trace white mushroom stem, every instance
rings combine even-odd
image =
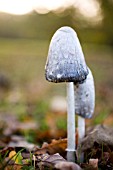
[[[84,118],[80,116],[78,116],[78,144],[80,144],[81,140],[84,138],[85,134],[85,118]],[[84,161],[84,153],[80,153],[80,155],[77,155],[80,157],[78,158],[81,163]]]
[[[85,118],[84,118],[80,116],[78,116],[78,144],[80,142],[83,137],[84,139],[85,133]]]
[[[74,101],[75,103],[74,96],[74,83],[72,82],[68,83],[67,84],[67,160],[70,161],[75,162],[75,146],[76,148],[75,143],[75,106]]]

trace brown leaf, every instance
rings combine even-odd
[[[64,158],[57,153],[57,154],[50,155],[48,154],[44,154],[41,156],[36,157],[38,158],[38,162],[39,162],[38,165],[40,168],[41,169],[43,167],[55,168],[53,167],[59,162],[60,162],[64,161],[62,162],[66,161]],[[39,161],[40,160],[40,163]]]
[[[57,153],[53,155],[49,155],[47,154],[43,155],[42,161],[44,162],[48,162],[54,164],[55,164],[60,161],[66,161],[64,158]]]
[[[78,146],[77,150],[78,154],[81,150],[81,152],[85,152],[87,150],[92,148],[95,142],[99,144],[100,145],[101,145],[105,144],[109,146],[113,146],[113,128],[111,128],[107,126],[101,125],[96,125],[98,126],[94,127],[94,129],[88,133],[86,137],[83,138],[81,142]]]
[[[13,170],[11,169],[16,170],[21,170],[22,169],[22,165],[17,165],[19,164],[15,165],[17,164],[13,165],[9,165],[4,169],[7,170]]]
[[[58,153],[62,155],[65,155],[66,153],[66,151],[65,151],[67,147],[67,139],[61,139],[59,140],[51,140],[53,141],[49,144],[44,145],[42,148],[37,149],[35,153],[33,154],[38,154],[38,155],[47,153],[52,154]]]

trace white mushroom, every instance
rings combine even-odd
[[[95,92],[94,81],[92,73],[90,69],[88,68],[89,73],[86,80],[85,80],[83,84],[77,84],[74,86],[75,96],[75,113],[79,115],[78,118],[78,142],[80,145],[80,142],[85,135],[85,118],[89,118],[88,119],[92,117],[94,112],[95,102]],[[84,158],[84,157],[82,153],[79,154],[81,155],[80,158],[82,162]]]
[[[79,115],[78,122],[79,137],[80,139],[84,137],[85,133],[85,118],[91,118],[93,116],[95,104],[95,92],[94,81],[92,73],[90,69],[88,68],[89,73],[86,80],[85,79],[84,83],[80,84],[76,84],[74,85],[75,97],[75,113]]]
[[[88,74],[88,70],[85,61],[81,46],[80,44],[76,33],[72,28],[68,27],[62,27],[56,31],[52,38],[49,49],[48,56],[45,68],[45,74],[46,78],[48,81],[57,83],[62,82],[68,82],[67,85],[67,110],[68,114],[67,127],[67,136],[68,140],[67,149],[67,159],[70,161],[75,161],[74,153],[76,148],[75,143],[75,113],[74,94],[74,82],[75,84],[79,83],[83,83],[85,79],[86,79]]]

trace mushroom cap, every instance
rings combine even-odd
[[[45,76],[48,81],[57,83],[58,82],[69,82],[82,83],[86,78],[88,74],[88,70],[85,61],[81,46],[76,33],[73,29],[67,26],[63,27],[62,27],[55,32],[57,33],[54,34],[50,43],[48,54],[48,56],[45,68]]]
[[[74,87],[75,97],[75,113],[84,118],[91,118],[93,116],[95,104],[95,89],[93,76],[91,71],[88,67],[89,73],[86,80],[85,80],[83,84],[78,84],[77,86],[77,83]]]

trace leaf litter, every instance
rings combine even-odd
[[[33,124],[29,122],[25,122],[21,124],[15,117],[12,118],[10,117],[9,121],[11,121],[8,126],[7,124],[8,122],[6,118],[5,120],[5,124],[3,124],[3,129],[0,125],[1,132],[0,141],[0,169],[11,170],[11,169],[18,170],[24,169],[27,170],[37,169],[38,170],[52,169],[69,170],[81,170],[79,169],[88,170],[113,170],[113,128],[107,126],[99,125],[95,127],[93,127],[87,128],[86,135],[82,141],[78,145],[76,154],[77,158],[75,163],[66,161],[68,160],[66,158],[67,138],[53,139],[49,143],[45,142],[40,143],[42,144],[32,143],[28,142],[25,137],[23,137],[21,133],[23,129],[27,129],[23,127],[28,127],[34,131],[35,131],[36,135],[40,135],[37,131],[37,127],[33,125]],[[84,154],[84,162],[81,162],[79,158],[82,153]],[[10,126],[10,125],[13,119],[14,124],[12,129],[12,125]],[[5,133],[8,128],[10,129],[9,133]],[[48,138],[50,137],[47,132],[45,134]],[[44,135],[43,133],[42,137],[43,139]]]

